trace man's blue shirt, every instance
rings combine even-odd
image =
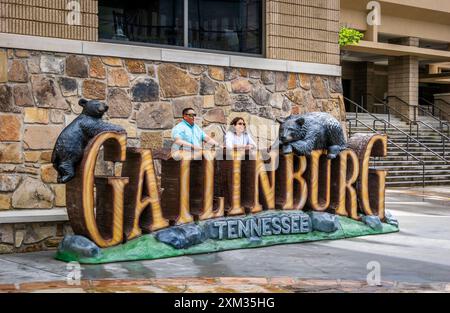
[[[196,146],[202,147],[202,143],[207,135],[205,133],[197,124],[191,125],[183,119],[180,123],[175,126],[172,130],[172,139],[175,140],[178,138]]]

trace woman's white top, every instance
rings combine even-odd
[[[225,141],[226,147],[231,149],[236,145],[244,145],[242,146],[249,145],[254,145],[256,148],[256,144],[248,133],[244,133],[238,136],[237,134],[231,131],[228,131],[225,136]]]

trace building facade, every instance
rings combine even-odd
[[[450,105],[440,101],[450,90],[450,1],[388,0],[371,2],[363,0],[341,0],[341,10],[340,19],[341,25],[356,29],[366,34],[358,46],[345,46],[342,53],[343,81],[345,96],[361,104],[371,112],[377,112],[376,105],[386,99],[405,116],[413,118],[414,106],[428,106],[431,102],[450,114]],[[350,103],[346,105],[348,109],[353,110]]]
[[[0,253],[35,251],[56,247],[64,235],[71,232],[65,209],[65,186],[56,183],[56,173],[51,164],[51,154],[57,136],[81,111],[78,101],[81,97],[106,101],[110,107],[105,119],[127,129],[129,147],[158,148],[170,146],[170,129],[180,120],[183,107],[194,107],[199,115],[198,122],[211,136],[220,141],[231,119],[240,115],[257,129],[271,129],[277,118],[308,111],[329,111],[345,125],[345,112],[342,100],[340,53],[338,42],[340,4],[338,0],[181,0],[127,1],[65,0],[0,0]],[[97,163],[97,175],[119,175],[120,167],[104,161],[100,157]],[[253,135],[262,148],[275,140],[276,132],[256,131]]]
[[[199,115],[197,122],[214,138],[221,141],[228,124],[235,116],[243,116],[256,130],[253,134],[260,147],[272,144],[277,132],[262,131],[277,125],[276,119],[307,111],[322,111],[332,113],[346,127],[346,111],[354,111],[356,106],[342,100],[344,96],[374,113],[382,109],[379,104],[386,100],[401,113],[412,118],[413,107],[432,102],[442,111],[450,112],[450,48],[450,1],[402,0],[150,0],[143,1],[103,0],[0,0],[0,253],[35,251],[56,247],[64,235],[71,232],[65,208],[65,186],[56,183],[56,173],[51,164],[51,154],[57,135],[82,112],[78,102],[81,97],[106,101],[110,107],[104,119],[122,126],[127,130],[129,146],[156,149],[171,146],[170,129],[180,120],[183,107],[194,107]],[[365,33],[360,44],[338,48],[339,30],[343,25]],[[97,163],[97,175],[120,175],[120,166],[103,161],[101,155]]]

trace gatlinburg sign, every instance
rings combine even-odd
[[[368,168],[370,157],[385,157],[387,152],[387,137],[380,134],[356,134],[347,141],[346,148],[339,149],[332,160],[327,149],[316,149],[299,156],[294,145],[293,152],[273,150],[269,151],[205,150],[192,152],[156,150],[126,147],[127,135],[121,130],[108,131],[103,128],[89,140],[83,152],[81,161],[75,164],[73,175],[66,184],[67,210],[72,228],[76,236],[67,236],[60,245],[57,258],[66,261],[76,260],[87,263],[98,263],[142,259],[153,259],[188,254],[325,239],[335,239],[398,231],[398,225],[385,217],[385,171]],[[120,176],[95,177],[95,164],[102,146],[105,161],[122,162]],[[68,174],[58,170],[60,175]]]

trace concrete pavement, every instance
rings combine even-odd
[[[287,245],[245,250],[226,251],[214,254],[197,255],[151,261],[143,261],[98,265],[82,265],[81,274],[82,286],[70,286],[65,283],[68,274],[73,274],[73,268],[67,267],[67,264],[53,259],[54,252],[45,252],[9,255],[0,255],[0,291],[14,291],[49,290],[53,284],[55,290],[65,289],[82,292],[138,290],[129,286],[146,286],[140,291],[176,291],[172,288],[161,289],[168,277],[172,279],[171,283],[181,287],[180,291],[199,291],[207,285],[210,291],[222,289],[240,291],[277,291],[281,292],[304,291],[382,291],[390,292],[407,291],[450,291],[450,187],[436,187],[432,188],[400,188],[387,190],[386,199],[386,206],[400,222],[400,233],[362,237],[351,239]],[[367,287],[367,276],[372,277],[378,271],[382,287]],[[229,281],[224,283],[220,278],[229,277],[224,279],[251,279],[246,285],[241,282],[229,288]],[[207,279],[208,283],[191,288],[190,282],[198,279]],[[269,279],[275,277],[284,283],[275,284]]]

